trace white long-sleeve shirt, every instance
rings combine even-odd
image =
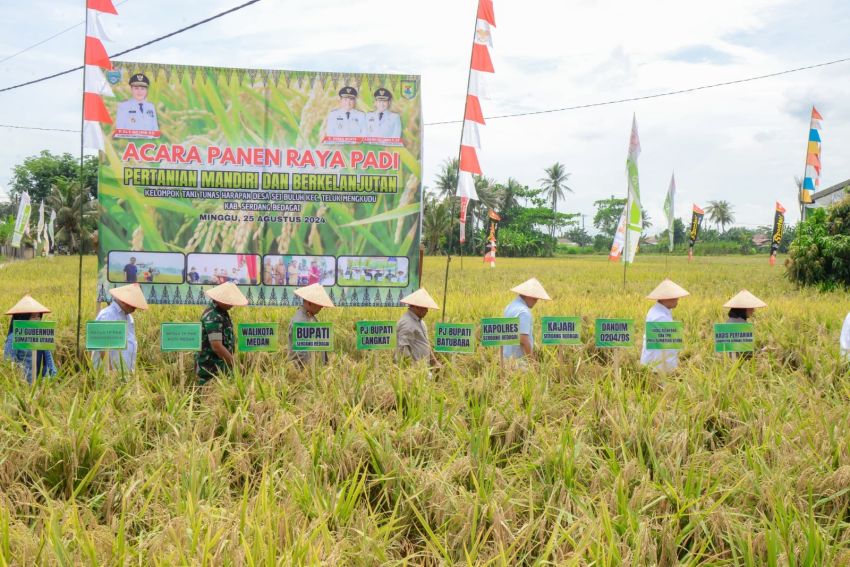
[[[850,360],[850,314],[849,312],[843,323],[843,324],[840,336],[840,349],[842,357],[846,360]]]
[[[650,366],[654,370],[660,372],[666,372],[677,368],[679,363],[677,350],[647,350],[647,346],[646,333],[644,333],[641,360],[641,365]],[[646,318],[646,323],[655,322],[673,322],[672,311],[660,303],[655,303],[648,312]]]
[[[123,311],[115,300],[110,305],[101,310],[96,317],[97,321],[127,321],[127,348],[122,351],[110,351],[110,369],[115,372],[120,372],[122,363],[119,355],[123,357],[124,370],[128,372],[133,372],[135,367],[137,348],[137,344],[133,316]],[[93,356],[93,360],[95,367],[99,367],[104,353],[101,351],[96,351]]]

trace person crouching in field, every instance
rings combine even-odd
[[[206,291],[205,295],[211,300],[210,304],[203,313],[201,318],[202,336],[201,350],[195,355],[195,368],[198,379],[199,385],[203,385],[217,376],[227,374],[232,370],[234,363],[235,340],[232,321],[229,314],[231,308],[237,306],[244,306],[248,304],[248,300],[233,282],[226,282]]]
[[[95,368],[99,368],[103,361],[105,355],[109,355],[109,370],[134,372],[137,355],[137,343],[133,314],[137,310],[145,310],[149,307],[139,284],[135,283],[111,289],[109,293],[113,299],[112,303],[100,311],[96,317],[96,321],[125,321],[127,325],[127,346],[125,350],[119,351],[96,351],[93,355],[93,361]]]
[[[408,309],[397,323],[397,343],[395,357],[397,362],[404,360],[411,360],[415,362],[422,360],[427,361],[431,367],[438,368],[440,364],[433,351],[428,336],[427,328],[423,320],[429,310],[438,310],[439,306],[423,287],[400,300],[402,304],[408,305]]]
[[[745,289],[744,289],[727,302],[723,307],[729,309],[728,316],[726,323],[747,323],[754,314],[756,309],[768,307],[766,303]],[[743,358],[751,358],[754,353],[750,352],[737,353],[731,352],[729,354],[733,358],[740,356]]]
[[[519,296],[505,308],[503,316],[512,318],[517,317],[519,321],[520,344],[516,346],[502,346],[502,354],[505,359],[512,359],[523,361],[532,356],[534,343],[533,338],[533,319],[531,310],[539,300],[551,300],[551,298],[537,279],[532,278],[510,290]]]
[[[290,322],[288,329],[289,353],[288,358],[296,363],[299,367],[304,368],[311,364],[314,354],[321,354],[321,362],[328,363],[328,357],[326,352],[317,353],[308,351],[294,351],[293,346],[293,335],[294,323],[313,322],[318,322],[315,316],[325,307],[332,308],[336,306],[319,283],[295,289],[294,294],[302,299],[302,304],[296,311]]]
[[[52,312],[50,310],[38,302],[29,295],[25,295],[19,302],[6,312],[11,318],[3,354],[5,359],[11,361],[22,369],[28,382],[31,383],[34,375],[32,367],[33,361],[33,350],[13,350],[13,329],[14,321],[20,321],[41,320],[43,314]],[[35,376],[39,377],[52,376],[56,375],[57,369],[51,351],[47,350],[38,350],[36,356],[36,369]]]
[[[657,302],[650,308],[646,316],[646,322],[673,322],[672,310],[677,307],[679,299],[690,295],[685,289],[668,279],[664,279],[646,298]],[[667,372],[676,369],[679,363],[678,350],[647,350],[647,344],[646,333],[644,333],[641,364],[648,367],[657,372]]]

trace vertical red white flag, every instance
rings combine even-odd
[[[495,73],[490,52],[493,46],[492,28],[496,27],[493,0],[479,0],[469,73],[468,89],[466,99],[461,143],[459,153],[459,168],[456,195],[461,198],[460,229],[460,241],[465,242],[465,221],[469,199],[478,200],[478,198],[473,175],[483,175],[477,154],[481,148],[481,128],[486,125],[480,100],[484,96],[483,73]]]
[[[104,150],[104,142],[101,124],[106,123],[111,124],[112,120],[103,101],[103,96],[114,96],[103,74],[103,69],[109,70],[113,68],[103,44],[104,39],[108,40],[101,21],[101,14],[109,14],[118,15],[111,0],[87,0],[87,21],[84,57],[85,72],[84,79],[83,115],[83,144],[86,149]]]

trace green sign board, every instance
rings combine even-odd
[[[435,327],[435,352],[446,353],[473,353],[475,349],[474,324],[437,323]]]
[[[18,350],[55,350],[55,327],[56,323],[53,321],[20,320],[13,322],[13,349]]]
[[[581,323],[581,317],[542,317],[542,345],[578,345],[582,344],[580,335]]]
[[[274,352],[278,350],[278,325],[275,323],[239,323],[237,326],[237,350],[240,352]]]
[[[201,323],[161,323],[161,351],[166,352],[191,351],[200,351],[202,342]]]
[[[332,351],[334,339],[332,323],[297,322],[293,324],[292,351]]]
[[[517,316],[512,318],[485,318],[481,320],[481,345],[491,347],[516,345],[520,345],[519,320]]]
[[[630,347],[634,345],[634,319],[596,319],[595,324],[595,343],[598,348],[615,348]]]
[[[683,347],[683,322],[646,322],[646,350],[681,350]]]
[[[86,349],[98,351],[113,350],[122,350],[127,348],[127,321],[88,321],[86,324]]]
[[[752,323],[725,323],[721,324],[715,324],[714,328],[715,342],[715,352],[752,352],[754,349],[754,328]]]
[[[388,350],[395,349],[397,343],[396,336],[396,327],[397,323],[392,321],[360,321],[356,323],[357,342],[356,346],[357,350]]]

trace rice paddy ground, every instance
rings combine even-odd
[[[668,258],[640,255],[623,288],[622,267],[595,256],[532,260],[500,258],[494,271],[475,258],[453,259],[447,321],[468,322],[499,315],[512,298],[509,288],[534,275],[554,298],[534,307],[536,328],[543,315],[582,315],[584,346],[537,348],[539,362],[525,371],[501,372],[495,349],[449,359],[431,378],[423,367],[398,368],[388,353],[360,354],[354,351],[354,321],[396,319],[402,310],[370,308],[324,310],[318,318],[336,323],[336,355],[313,375],[286,365],[283,354],[239,355],[242,369],[234,378],[195,389],[188,357],[159,353],[159,324],[165,321],[198,321],[202,307],[153,306],[136,317],[140,368],[133,377],[101,376],[74,364],[77,258],[45,258],[9,264],[0,271],[0,297],[5,310],[27,291],[55,311],[48,317],[58,321],[60,377],[31,387],[5,362],[0,365],[0,565],[849,565],[850,556],[850,378],[838,351],[839,330],[850,305],[846,293],[797,290],[763,257]],[[691,292],[673,313],[685,325],[685,345],[678,373],[659,376],[639,367],[639,346],[618,354],[594,348],[590,331],[595,317],[635,317],[641,336],[649,291],[667,274]],[[726,319],[722,304],[744,286],[770,304],[755,317],[757,352],[753,360],[732,360],[713,353],[712,324]],[[293,310],[247,307],[233,311],[234,322],[288,322]],[[424,284],[441,304],[444,258],[426,258]],[[94,318],[95,259],[86,257],[83,320]],[[440,315],[430,314],[429,329]]]

